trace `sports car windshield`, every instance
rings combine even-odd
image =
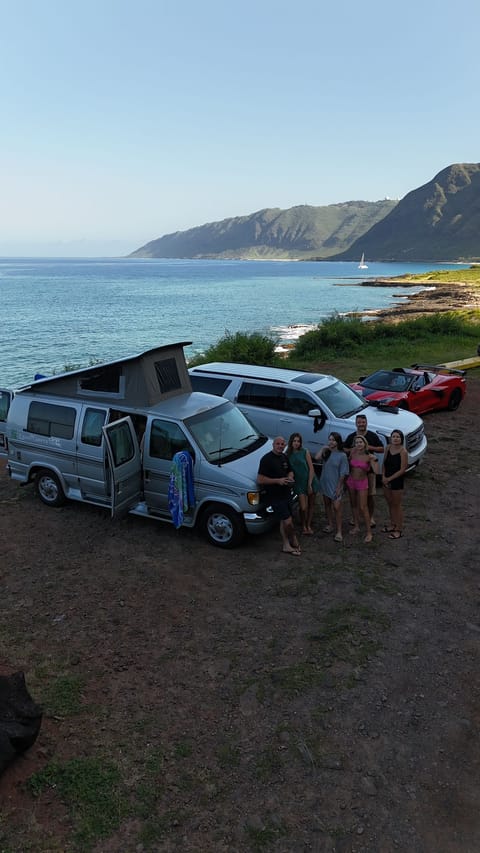
[[[348,386],[339,380],[325,388],[315,391],[316,395],[319,399],[330,411],[335,417],[342,418],[349,417],[358,413],[369,405],[354,391]]]
[[[218,465],[245,455],[266,443],[267,438],[259,433],[245,415],[230,402],[226,402],[225,404],[194,416],[187,421],[189,429],[209,462]]]
[[[405,374],[394,371],[387,371],[381,370],[365,378],[361,383],[363,387],[374,390],[389,391],[399,393],[407,391],[416,377],[412,375]]]

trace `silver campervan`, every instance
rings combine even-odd
[[[108,507],[114,517],[126,512],[172,522],[169,492],[174,456],[186,450],[193,461],[193,484],[195,498],[183,513],[183,524],[188,527],[199,526],[213,544],[225,548],[239,544],[245,533],[260,533],[272,527],[271,515],[263,505],[256,480],[260,457],[268,450],[266,437],[256,430],[245,415],[232,403],[216,396],[192,392],[183,349],[186,342],[153,349],[133,357],[38,380],[18,390],[8,400],[8,413],[4,426],[8,470],[12,479],[22,484],[35,483],[40,498],[45,504],[55,507],[70,499]]]

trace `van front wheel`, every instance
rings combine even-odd
[[[217,504],[212,504],[204,513],[202,517],[201,527],[208,540],[214,545],[218,547],[227,549],[236,547],[243,541],[245,534],[245,530],[243,519],[233,510],[228,507]]]
[[[61,484],[57,476],[51,472],[46,470],[41,470],[36,474],[35,481],[36,490],[41,501],[51,507],[58,507],[64,505],[66,500]]]

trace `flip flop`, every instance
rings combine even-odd
[[[402,537],[403,534],[402,531],[397,530],[393,530],[393,531],[389,533],[389,537],[388,538],[392,540],[396,540]]]
[[[298,549],[294,549],[288,550],[282,549],[282,553],[289,555],[296,556],[301,556],[301,551]]]
[[[382,532],[387,533],[391,533],[395,531],[395,526],[384,525],[383,529],[382,527]]]

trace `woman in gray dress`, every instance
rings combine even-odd
[[[349,464],[347,456],[343,449],[343,442],[339,433],[333,431],[328,438],[328,445],[316,454],[315,459],[321,459],[323,464],[320,480],[320,490],[323,494],[327,523],[324,532],[331,533],[335,529],[334,541],[341,542],[343,538],[342,531],[342,500],[346,479],[349,473]]]

